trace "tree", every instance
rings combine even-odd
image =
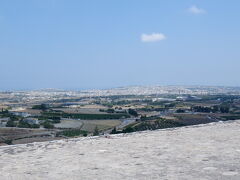
[[[43,127],[47,129],[53,129],[54,127],[55,126],[48,121],[46,121],[43,123]]]
[[[106,112],[109,113],[114,113],[115,112],[114,109],[110,108],[109,109],[108,108]]]
[[[28,123],[22,120],[20,122],[19,120],[18,127],[21,128],[31,128],[31,125]]]
[[[40,125],[38,124],[35,124],[31,125],[31,128],[40,128]]]
[[[31,108],[34,109],[38,109],[43,111],[47,110],[47,105],[46,104],[42,104],[40,105],[35,105]]]
[[[11,115],[10,118],[10,120],[15,121],[19,120],[19,118],[17,116],[13,115]]]
[[[84,132],[83,135],[85,137],[87,137],[88,133],[87,135],[87,132]]]
[[[114,128],[111,132],[111,134],[117,134],[117,131],[115,126]]]
[[[4,141],[5,144],[12,145],[12,140],[10,139],[8,139]]]
[[[212,112],[215,113],[219,111],[219,107],[216,105],[214,105],[212,109]]]
[[[229,109],[231,109],[227,106],[221,106],[220,109],[221,113],[229,113]]]
[[[99,131],[97,126],[96,126],[93,133],[93,136],[98,136],[99,135]]]
[[[129,109],[128,112],[129,114],[134,116],[137,117],[138,116],[138,112],[137,114],[136,110],[132,109]]]
[[[125,133],[130,133],[135,131],[134,128],[130,127],[125,128],[122,132]]]
[[[185,113],[185,110],[183,109],[178,109],[177,108],[176,113]]]

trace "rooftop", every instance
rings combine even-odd
[[[0,147],[0,169],[1,179],[5,180],[12,179],[49,179],[53,180],[68,179],[82,179],[86,180],[95,179],[139,179],[192,179],[225,179],[240,180],[240,121],[234,121],[224,122],[170,129],[152,131],[148,131],[137,133],[116,135],[104,137],[92,137],[27,144]]]

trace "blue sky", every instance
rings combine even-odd
[[[223,0],[116,0],[34,0],[14,1],[0,0],[0,89],[5,90],[52,88],[75,89],[98,88],[104,88],[133,85],[219,85],[240,86],[240,22],[240,0],[234,0],[229,1]]]

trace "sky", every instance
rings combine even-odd
[[[0,0],[0,90],[45,89],[43,88],[77,89],[107,88],[123,86],[142,85],[211,85],[240,86],[240,0],[234,0],[140,0],[26,0],[22,1],[16,0]]]

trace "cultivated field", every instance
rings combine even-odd
[[[84,123],[80,120],[70,119],[62,119],[60,123],[54,124],[54,127],[57,128],[81,128],[83,124]]]
[[[83,120],[82,123],[83,121],[83,125],[81,129],[82,130],[84,130],[89,132],[93,132],[96,126],[98,127],[98,129],[102,131],[102,130],[106,130],[112,128],[113,128],[120,125],[121,123],[121,121],[119,120]]]
[[[18,128],[0,128],[0,143],[3,143],[9,140],[15,140],[27,138],[38,137],[47,136],[51,136],[52,132],[54,135],[54,131],[41,129],[36,129]]]
[[[178,113],[180,114],[176,114],[173,116],[177,119],[175,121],[182,123],[186,125],[190,125],[203,124],[217,121],[217,120],[213,115],[209,113],[199,114],[182,114]]]

